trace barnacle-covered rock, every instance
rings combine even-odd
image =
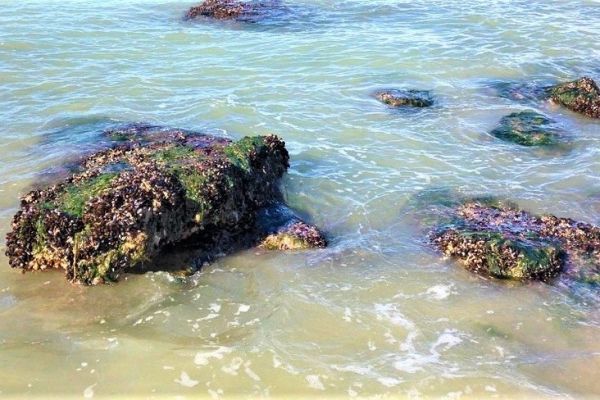
[[[434,102],[432,95],[429,91],[417,90],[393,89],[388,89],[384,90],[381,90],[374,93],[374,97],[381,102],[392,107],[419,107],[419,108],[432,106]]]
[[[321,232],[316,227],[307,224],[301,221],[296,221],[287,224],[276,232],[267,236],[259,246],[268,250],[303,250],[313,248],[321,248],[326,247],[327,243]]]
[[[504,117],[500,121],[499,126],[490,132],[490,134],[502,140],[515,143],[524,146],[542,146],[555,145],[560,143],[560,132],[557,128],[553,126],[554,122],[543,115],[533,111],[523,111],[510,114]]]
[[[269,16],[274,10],[278,10],[282,8],[280,2],[275,0],[251,1],[227,0],[205,0],[204,2],[196,6],[190,8],[185,15],[185,19],[194,19],[200,17],[205,17],[220,20],[235,20],[253,22],[260,20]]]
[[[490,231],[475,231],[448,229],[435,236],[434,243],[440,247],[447,256],[460,258],[466,268],[474,272],[504,279],[537,279],[544,280],[555,276],[562,267],[564,254],[562,250],[555,245],[518,238],[511,239],[500,232]]]
[[[479,199],[467,201],[453,208],[448,222],[433,229],[430,235],[431,243],[447,255],[456,258],[468,269],[475,272],[499,278],[522,280],[547,280],[562,271],[569,276],[582,281],[591,282],[600,282],[600,228],[593,225],[555,216],[538,216],[520,209],[514,205],[496,201]]]
[[[593,118],[600,118],[600,90],[595,82],[590,77],[584,77],[577,80],[557,85],[550,88],[550,98],[555,102],[573,111],[587,116]]]
[[[28,193],[22,198],[21,207],[13,219],[12,230],[7,236],[7,256],[12,267],[27,270],[54,268],[64,269],[70,281],[86,284],[93,284],[116,280],[120,274],[138,267],[151,259],[167,246],[175,245],[183,241],[207,243],[246,232],[256,232],[256,217],[260,209],[282,200],[277,181],[288,168],[288,154],[283,141],[274,135],[243,138],[237,142],[212,136],[145,125],[131,125],[123,129],[111,130],[105,133],[120,143],[111,148],[95,153],[84,160],[73,175],[58,184]]]

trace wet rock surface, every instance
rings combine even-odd
[[[263,19],[271,17],[272,15],[281,13],[283,7],[279,1],[272,0],[258,1],[219,0],[205,0],[204,2],[196,6],[190,8],[185,15],[185,19],[192,20],[200,17],[204,17],[219,20],[234,20],[250,22],[257,22]]]
[[[551,100],[573,111],[592,118],[600,118],[600,90],[595,82],[590,77],[584,77],[574,81],[565,83],[554,86],[549,89],[550,96]]]
[[[556,145],[561,142],[561,132],[555,125],[554,121],[534,111],[523,111],[510,114],[502,118],[499,123],[498,127],[491,131],[490,134],[504,141],[515,143],[524,146],[543,146]]]
[[[322,248],[326,247],[327,243],[323,236],[316,228],[301,221],[295,221],[284,226],[275,233],[271,234],[264,239],[260,246],[268,250],[303,250],[313,248]]]
[[[446,255],[457,259],[468,269],[474,272],[498,278],[521,280],[548,280],[562,272],[567,276],[586,283],[600,283],[600,227],[566,218],[561,218],[549,215],[538,216],[520,209],[514,205],[490,199],[468,200],[453,208],[448,218],[448,222],[436,227],[430,234],[431,243]]]
[[[375,92],[373,95],[379,101],[391,107],[414,107],[418,108],[429,107],[435,103],[430,91],[416,90],[392,89],[386,89]]]
[[[261,209],[282,202],[277,180],[287,171],[289,158],[284,142],[274,135],[242,138],[238,143],[225,138],[135,123],[121,129],[109,130],[104,134],[119,142],[111,148],[93,154],[82,161],[71,176],[51,186],[30,192],[22,198],[20,209],[14,217],[11,231],[7,236],[7,254],[11,267],[27,270],[63,269],[70,281],[86,284],[96,284],[115,280],[124,272],[138,270],[164,249],[183,243],[208,247],[216,254],[227,253],[240,238],[252,245],[271,232],[257,229],[257,217]],[[309,231],[317,229],[307,225]]]

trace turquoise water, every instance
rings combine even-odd
[[[427,248],[412,214],[411,199],[426,190],[445,188],[464,194],[491,194],[509,197],[536,214],[546,212],[600,224],[600,124],[547,103],[523,104],[498,97],[492,88],[497,82],[524,81],[551,84],[587,75],[600,80],[600,3],[596,1],[350,1],[288,0],[289,15],[257,24],[181,21],[182,14],[194,3],[175,1],[3,1],[0,16],[0,115],[2,139],[0,150],[0,233],[8,232],[20,195],[67,160],[95,147],[99,127],[119,121],[142,121],[236,137],[274,132],[284,139],[292,157],[290,171],[282,183],[289,204],[326,231],[332,245],[326,250],[287,254],[249,250],[218,260],[187,280],[161,273],[129,276],[117,285],[91,288],[71,287],[59,273],[19,274],[0,256],[0,396],[246,396],[363,396],[376,395],[471,397],[512,396],[600,396],[600,318],[597,288],[539,284],[509,284],[475,277]],[[530,108],[549,115],[572,134],[570,146],[561,152],[542,152],[501,142],[487,134],[503,115]],[[411,112],[392,111],[370,97],[372,91],[386,86],[432,90],[438,103],[432,108]]]

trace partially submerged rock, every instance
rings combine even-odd
[[[124,129],[107,131],[107,135],[120,140],[122,144],[94,154],[83,161],[72,176],[50,187],[30,192],[22,198],[21,207],[13,219],[12,230],[7,236],[7,254],[11,266],[24,270],[63,269],[70,281],[86,284],[93,284],[116,280],[121,273],[135,269],[158,254],[164,248],[184,241],[215,245],[215,251],[219,252],[238,235],[256,232],[256,216],[260,209],[281,201],[278,181],[288,168],[288,154],[283,141],[274,135],[243,138],[236,143],[224,138],[144,125],[133,125]]]
[[[555,145],[560,143],[560,131],[554,126],[555,122],[547,118],[543,115],[533,111],[523,111],[510,114],[504,117],[500,121],[499,126],[490,132],[490,134],[502,140],[525,146],[542,146]]]
[[[321,248],[326,247],[327,243],[320,232],[316,228],[301,221],[295,221],[284,226],[275,233],[269,235],[261,243],[260,247],[270,250],[303,250],[313,248]]]
[[[570,276],[586,282],[600,282],[600,228],[589,224],[575,221],[571,219],[552,216],[537,216],[519,209],[515,206],[490,200],[472,200],[463,203],[452,210],[451,222],[435,228],[430,235],[431,242],[445,254],[458,259],[469,270],[493,277],[520,280],[546,280],[555,276],[561,271]]]
[[[548,243],[537,243],[521,238],[509,238],[501,233],[493,231],[478,231],[458,230],[450,228],[441,232],[434,241],[443,251],[447,256],[456,257],[462,261],[466,268],[474,272],[504,279],[537,279],[544,280],[552,277],[562,269],[564,253],[559,247]]]
[[[392,89],[386,89],[374,93],[374,97],[381,102],[392,107],[417,107],[419,108],[432,106],[434,102],[433,96],[431,95],[430,91],[416,90]]]
[[[220,20],[234,20],[254,22],[268,16],[272,10],[281,8],[280,2],[275,0],[255,1],[221,0],[206,0],[197,6],[191,7],[186,14],[185,19],[195,19],[199,17],[205,17]]]
[[[590,77],[584,77],[574,81],[561,84],[554,86],[549,89],[550,97],[553,101],[573,111],[587,116],[593,118],[600,118],[600,90],[595,82]]]

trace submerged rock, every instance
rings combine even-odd
[[[550,97],[553,101],[573,111],[587,116],[593,118],[600,118],[600,90],[594,81],[588,77],[584,77],[574,81],[565,83],[554,86],[549,89]]]
[[[418,108],[433,106],[434,101],[430,91],[414,90],[388,89],[375,92],[374,95],[377,100],[392,107],[420,107]]]
[[[497,96],[522,103],[532,103],[544,100],[547,96],[547,86],[539,81],[527,82],[516,81],[512,82],[496,81],[491,84],[490,88]]]
[[[227,0],[206,0],[198,6],[191,7],[186,14],[185,19],[194,19],[200,17],[205,17],[220,20],[236,20],[253,22],[265,18],[275,9],[280,9],[281,5],[279,1],[272,0],[268,1],[249,1]]]
[[[21,208],[13,219],[12,230],[7,236],[7,254],[11,266],[23,270],[64,269],[70,281],[86,284],[93,284],[116,280],[121,273],[135,269],[158,254],[164,248],[184,241],[213,245],[216,253],[224,252],[237,235],[260,232],[256,227],[256,218],[260,209],[281,201],[278,181],[288,168],[288,155],[284,142],[274,135],[243,138],[237,142],[217,137],[145,125],[133,125],[124,129],[107,131],[107,135],[118,137],[122,144],[94,154],[83,161],[72,176],[47,188],[33,191],[22,197]],[[261,239],[255,238],[250,245]]]
[[[533,111],[524,111],[513,113],[504,117],[500,121],[499,126],[490,132],[490,134],[502,140],[525,146],[540,146],[555,145],[560,143],[560,138],[559,131],[553,126],[554,122],[543,115]]]
[[[499,278],[521,280],[548,280],[562,271],[569,276],[585,282],[600,282],[600,228],[589,224],[575,221],[571,219],[552,216],[537,216],[519,209],[514,205],[488,200],[470,200],[452,209],[450,222],[434,229],[430,235],[431,242],[446,255],[456,258],[469,270],[486,275]]]

